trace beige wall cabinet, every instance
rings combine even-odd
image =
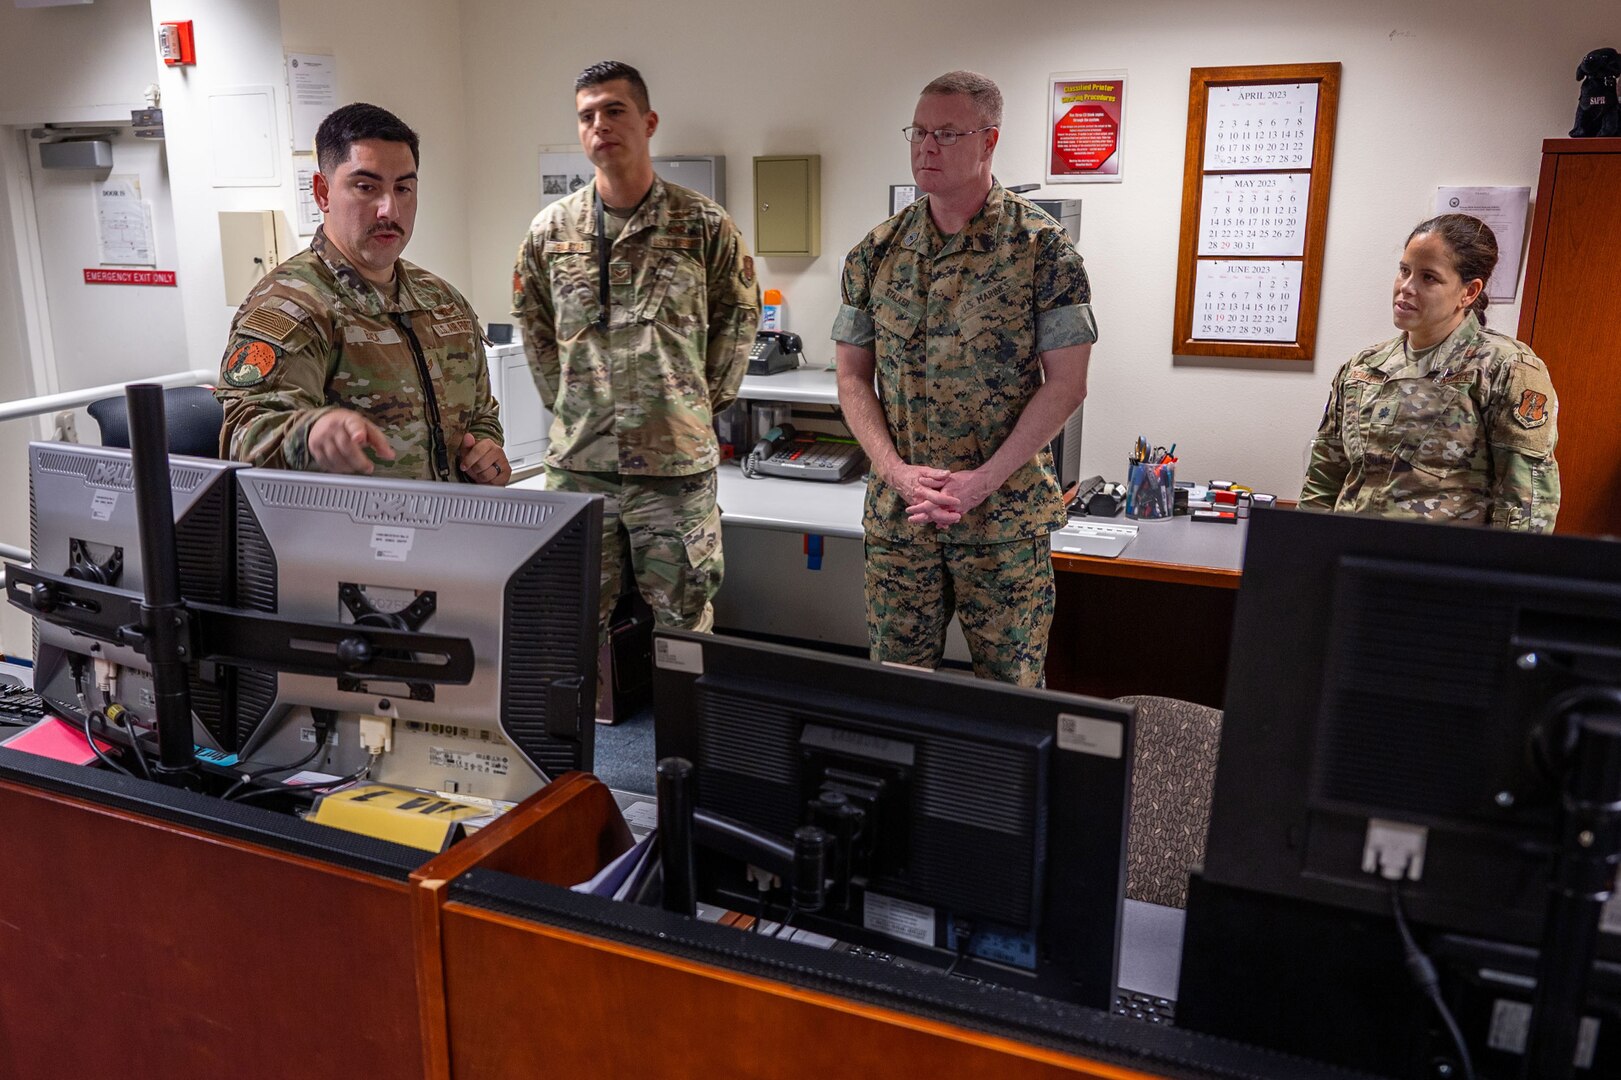
[[[790,155],[754,157],[755,231],[755,254],[762,256],[818,256],[820,252],[820,155]]]

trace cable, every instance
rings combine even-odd
[[[312,714],[315,733],[315,746],[308,754],[295,762],[258,768],[246,772],[222,794],[221,799],[230,800],[241,789],[270,774],[300,769],[321,754],[326,747],[335,715],[326,710],[314,710]]]
[[[972,934],[972,926],[965,920],[956,920],[953,925],[953,932],[956,939],[956,955],[952,962],[945,970],[944,974],[949,976],[954,973],[957,968],[967,956]]]
[[[374,764],[378,755],[373,755],[359,769],[335,780],[322,782],[318,784],[289,786],[285,784],[269,787],[250,789],[232,800],[241,803],[270,794],[286,794],[306,792],[327,793],[362,777]]]
[[[114,703],[108,703],[102,715],[109,721],[117,721],[119,715],[123,718],[121,723],[129,739],[135,758],[140,766],[143,777],[148,780],[152,779],[151,769],[140,743],[139,735],[135,729],[133,714],[123,707]],[[113,715],[114,709],[118,710],[118,716]]]
[[[222,794],[221,799],[230,800],[240,790],[257,780],[272,773],[297,770],[314,760],[325,748],[325,740],[323,737],[309,753],[297,761],[291,763],[269,766],[245,773]]]
[[[98,759],[107,766],[127,776],[134,778],[132,773],[126,768],[109,757],[101,750],[92,732],[92,721],[95,717],[102,716],[99,709],[86,713],[83,724],[83,732],[90,747]]]
[[[1421,950],[1408,927],[1400,894],[1400,879],[1391,883],[1391,902],[1396,925],[1403,942],[1405,963],[1416,987],[1428,998],[1443,1022],[1456,1049],[1464,1080],[1474,1080],[1475,1075],[1471,1058],[1461,1031],[1439,991],[1439,977],[1433,963]]]

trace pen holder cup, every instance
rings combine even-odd
[[[1129,474],[1126,492],[1126,515],[1132,519],[1147,520],[1168,519],[1172,517],[1174,505],[1174,462],[1153,463],[1131,462],[1129,468]]]

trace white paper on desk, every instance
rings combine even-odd
[[[1471,215],[1485,222],[1493,230],[1499,250],[1497,266],[1486,288],[1487,297],[1494,302],[1512,302],[1516,296],[1530,196],[1529,186],[1511,187],[1438,187],[1436,201],[1436,214],[1458,213]]]
[[[616,898],[620,889],[631,876],[631,872],[645,855],[651,839],[649,835],[613,860],[589,880],[571,887],[573,891]]]

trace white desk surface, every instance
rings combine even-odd
[[[737,466],[723,465],[718,472],[719,501],[724,523],[788,531],[857,538],[862,537],[861,520],[866,486],[861,472],[843,483],[828,483],[772,477],[746,478]]]
[[[1151,563],[1235,571],[1242,571],[1248,521],[1243,519],[1233,524],[1200,523],[1184,516],[1169,519],[1136,522],[1122,515],[1112,518],[1075,518],[1075,522],[1134,523],[1139,526],[1136,536],[1118,557],[1119,561]]]
[[[865,482],[860,475],[838,484],[765,477],[748,480],[734,464],[723,464],[718,471],[718,496],[724,524],[860,539]],[[1100,562],[1143,563],[1241,572],[1248,521],[1231,524],[1196,523],[1189,517],[1178,517],[1167,520],[1138,522],[1138,534],[1116,560],[1088,560]],[[515,482],[514,487],[540,489],[544,479],[537,475]],[[1075,519],[1118,523],[1132,520],[1122,517],[1098,519]]]
[[[744,399],[806,403],[835,404],[837,400],[837,386],[836,373],[821,362],[769,376],[745,376],[739,390],[739,398]]]

